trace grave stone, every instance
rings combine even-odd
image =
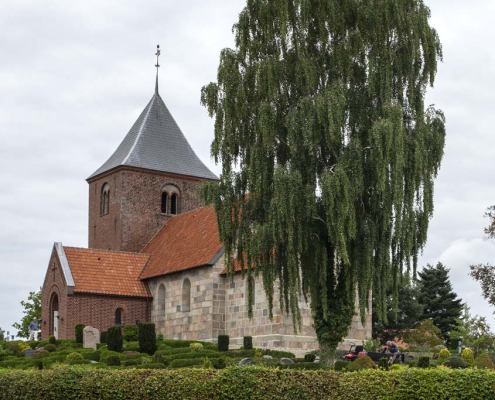
[[[253,360],[250,358],[245,358],[240,361],[239,361],[238,365],[253,365],[255,364],[254,360]]]
[[[281,358],[280,359],[280,363],[285,364],[294,364],[294,361],[292,359],[283,357]]]
[[[33,357],[36,352],[36,351],[30,348],[28,348],[24,350],[24,357],[30,358]]]
[[[96,350],[97,348],[97,344],[100,343],[100,333],[98,329],[90,326],[86,326],[83,330],[83,348],[92,348]]]
[[[270,360],[274,358],[270,355],[264,355],[263,358],[267,359],[271,359]]]

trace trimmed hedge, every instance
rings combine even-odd
[[[80,323],[75,325],[75,339],[76,343],[83,343],[83,331],[85,327],[85,324]]]
[[[111,327],[110,327],[107,332],[107,345],[108,349],[114,351],[118,352],[122,352],[123,346],[123,341],[122,330],[120,326],[116,325]]]
[[[218,335],[218,350],[224,352],[229,350],[229,335]]]
[[[150,354],[148,355],[153,355],[157,349],[156,341],[156,337],[155,324],[153,323],[139,323],[138,337],[140,352]]]
[[[252,336],[244,336],[243,339],[243,345],[244,349],[249,350],[253,348],[252,340]]]
[[[492,399],[495,385],[495,372],[475,369],[457,370],[441,369],[437,370],[409,369],[398,371],[365,370],[353,373],[337,373],[330,371],[320,371],[276,370],[257,367],[228,368],[220,370],[194,368],[183,370],[118,369],[114,370],[88,369],[88,365],[37,371],[0,370],[0,400],[32,399],[120,399],[222,399],[250,400],[281,399],[422,399]]]

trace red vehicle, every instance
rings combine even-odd
[[[362,345],[357,345],[356,347],[355,343],[351,342],[350,343],[350,348],[348,353],[342,356],[341,357],[342,360],[349,361],[353,361],[356,359],[367,355],[367,353]]]

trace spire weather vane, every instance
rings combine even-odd
[[[160,49],[159,43],[157,46],[157,50],[155,54],[157,57],[156,65],[155,66],[157,69],[156,76],[156,80],[155,93],[159,94],[158,93],[158,68],[160,67],[159,63]]]

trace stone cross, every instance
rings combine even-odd
[[[100,343],[100,333],[98,329],[90,326],[86,326],[83,330],[83,348],[92,348],[96,350],[97,348],[97,344]]]

